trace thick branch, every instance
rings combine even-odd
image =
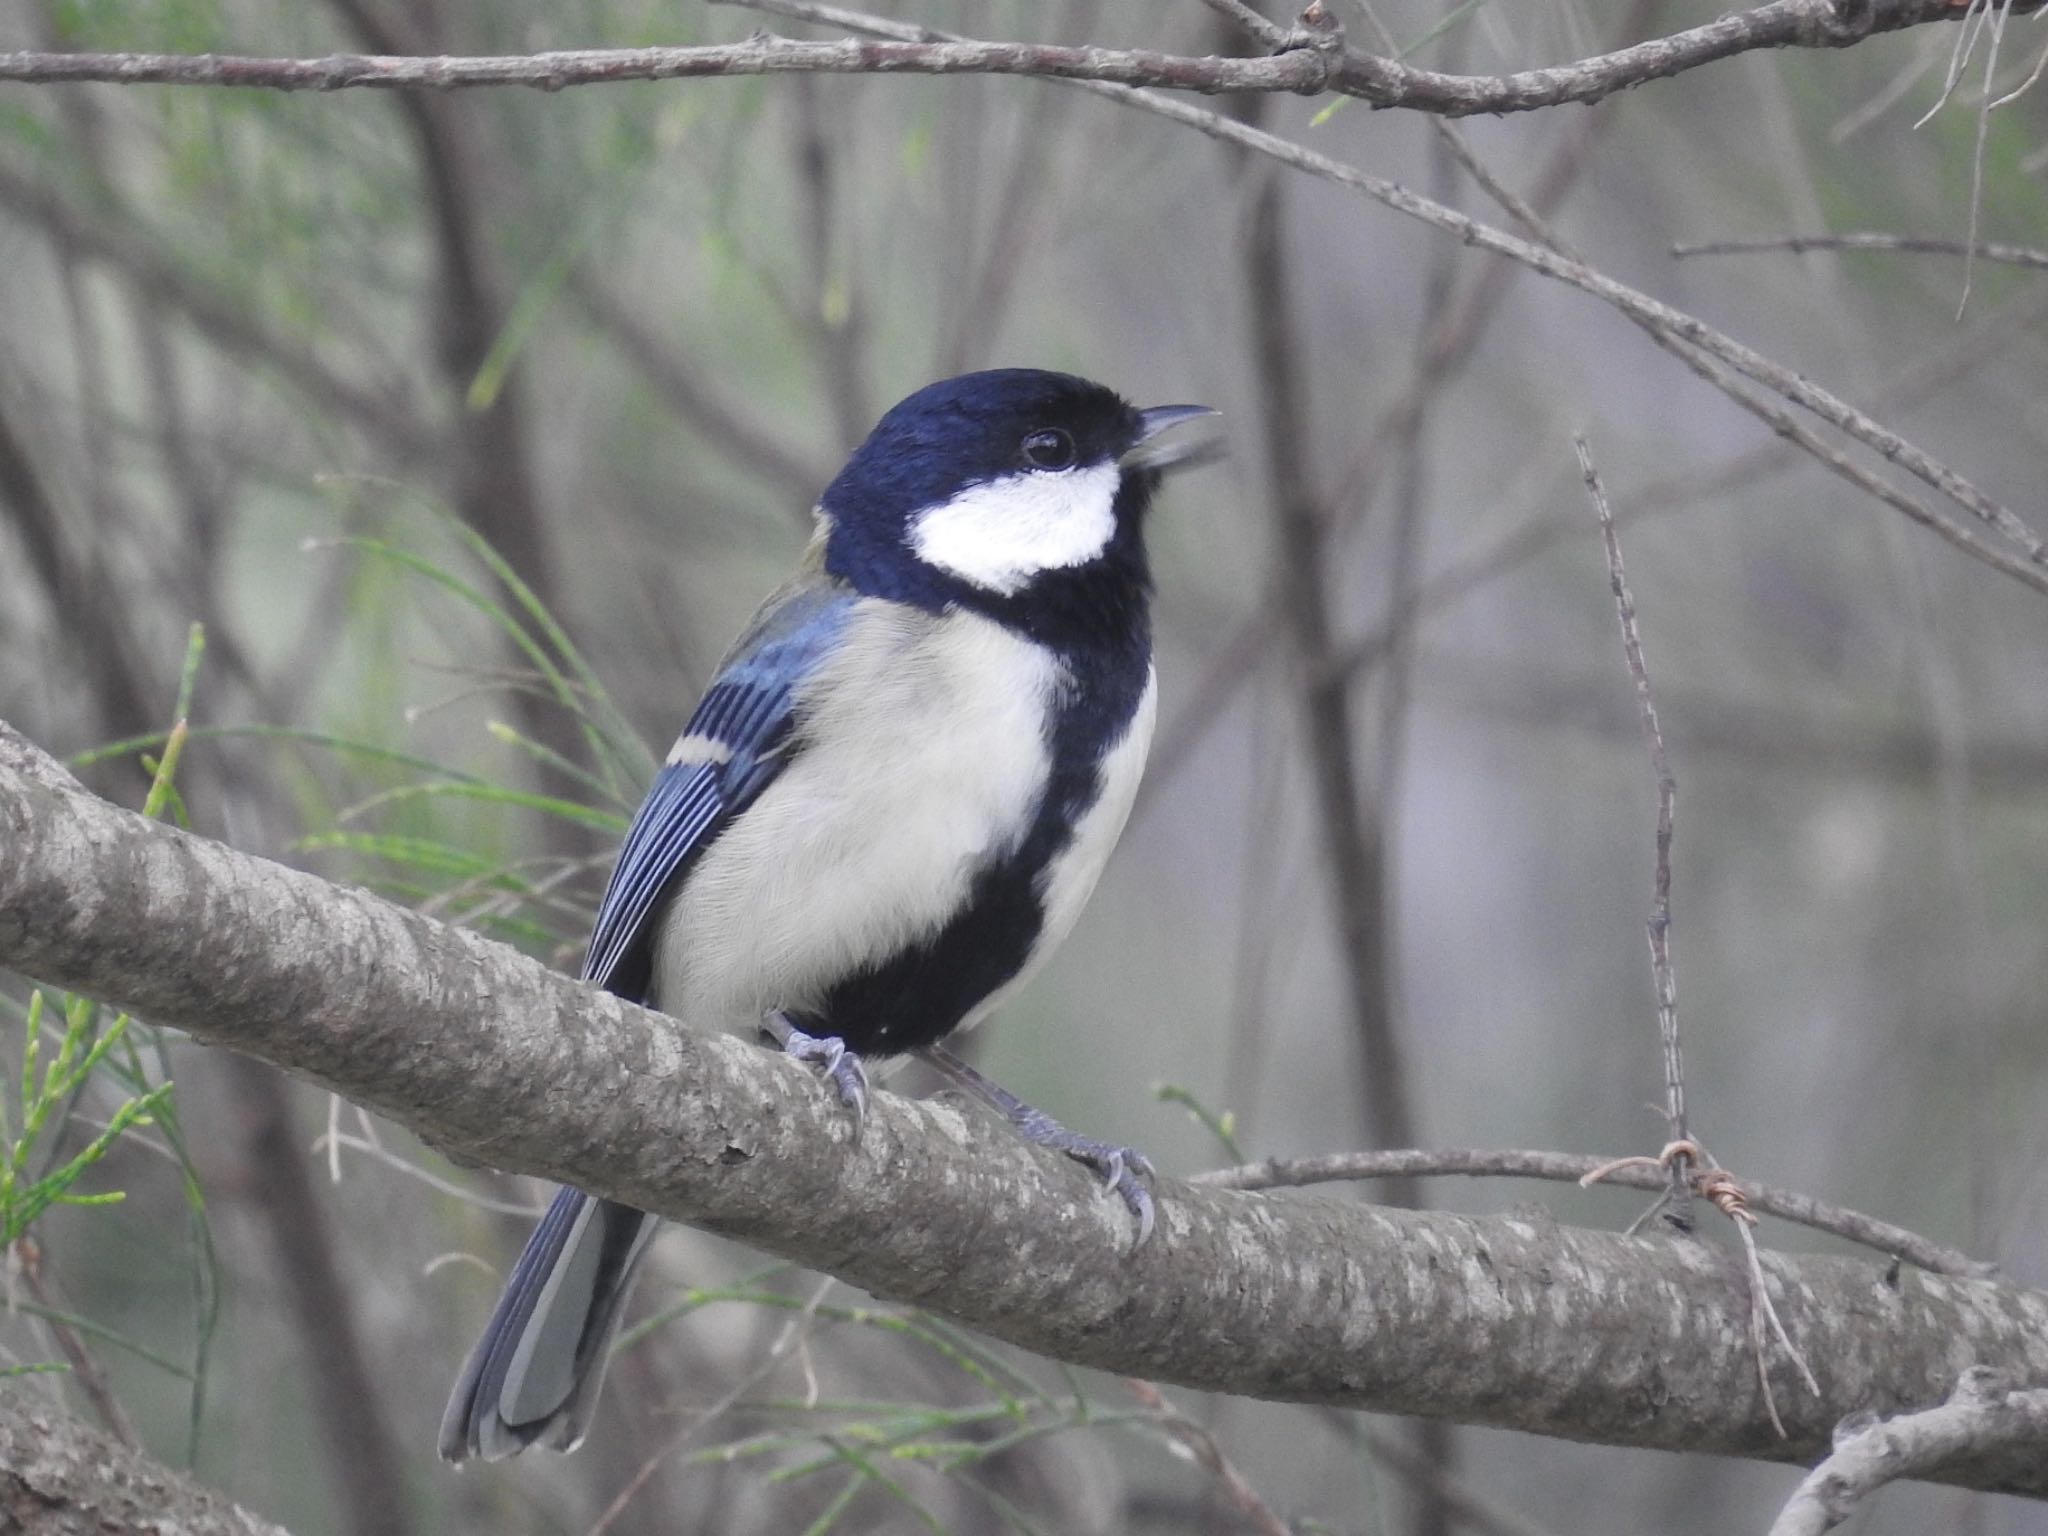
[[[1833,1424],[1855,1410],[1890,1414],[1939,1402],[1963,1369],[1989,1364],[2023,1385],[2048,1384],[2048,1296],[1992,1282],[1887,1271],[1855,1260],[1768,1256],[1765,1265],[1788,1329],[1822,1371],[1819,1396],[1780,1383],[1789,1439],[1777,1440],[1763,1416],[1736,1259],[1723,1248],[1671,1237],[1627,1238],[1524,1219],[1474,1219],[1163,1184],[1154,1239],[1133,1254],[1125,1214],[1081,1169],[953,1106],[875,1094],[862,1140],[806,1069],[747,1043],[630,1007],[474,934],[126,813],[61,782],[25,741],[0,725],[0,963],[283,1066],[385,1113],[453,1153],[573,1183],[764,1248],[1062,1360],[1204,1389],[1417,1414],[1610,1443],[1800,1460],[1823,1453]],[[1976,1485],[2048,1497],[2048,1457]]]
[[[251,1515],[222,1497],[44,1405],[9,1393],[0,1397],[0,1530],[15,1536],[73,1536],[80,1532],[175,1532],[182,1536],[289,1536],[282,1528]]]
[[[337,55],[300,59],[215,55],[0,52],[0,79],[45,84],[83,81],[255,87],[284,90],[522,85],[550,90],[585,84],[780,73],[999,74],[1078,79],[1192,92],[1343,92],[1378,108],[1402,108],[1452,116],[1510,113],[1598,100],[1627,88],[1762,48],[1846,48],[1878,33],[1959,17],[1964,9],[1948,0],[1775,0],[1685,31],[1571,63],[1497,76],[1444,75],[1340,45],[1334,34],[1286,33],[1292,46],[1263,58],[1197,57],[1151,51],[971,40],[803,41],[763,33],[734,44],[555,51],[525,56],[443,57]],[[2013,0],[2014,12],[2031,12],[2039,0]]]

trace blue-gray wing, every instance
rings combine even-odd
[[[723,828],[772,782],[789,760],[799,686],[831,652],[856,598],[847,588],[813,579],[772,597],[726,658],[632,821],[599,909],[583,972],[585,979],[630,1000],[643,1001],[652,967],[652,920],[666,896]]]

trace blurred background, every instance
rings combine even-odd
[[[786,77],[444,94],[13,86],[0,115],[0,714],[132,805],[175,706],[192,623],[205,626],[174,812],[210,836],[394,893],[573,967],[624,816],[725,643],[798,553],[814,496],[882,408],[931,378],[996,363],[1049,366],[1225,412],[1231,458],[1176,483],[1153,524],[1163,721],[1145,796],[1084,924],[1049,971],[974,1043],[984,1068],[1075,1128],[1143,1146],[1173,1175],[1238,1160],[1171,1084],[1259,1157],[1382,1145],[1534,1147],[1619,1155],[1662,1145],[1662,1070],[1645,942],[1656,799],[1572,434],[1586,432],[1613,499],[1679,789],[1673,933],[1694,1129],[1737,1172],[1867,1210],[2048,1281],[2048,600],[1953,550],[1787,446],[1602,306],[1324,184],[1282,175],[1177,126],[1042,81]],[[6,1385],[119,1402],[149,1450],[305,1536],[451,1532],[1236,1531],[1248,1528],[1117,1381],[1068,1373],[671,1227],[589,1445],[454,1475],[431,1449],[444,1395],[545,1190],[465,1169],[266,1069],[167,1039],[138,1056],[135,1081],[177,1078],[175,1121],[123,1140],[87,1183],[129,1199],[44,1220],[38,1285],[107,1378]],[[1602,103],[1460,125],[1473,151],[1596,264],[1822,380],[2041,525],[2048,274],[1935,254],[1672,255],[1674,244],[1859,229],[1963,239],[1970,230],[1986,44],[1930,121],[1961,28],[1945,26],[1832,52],[1752,54]],[[1417,1445],[1410,1425],[1175,1393],[1272,1507],[1314,1531],[1760,1532],[1796,1480],[1790,1469],[1465,1430],[1421,1450],[1497,1516],[1459,1515],[1373,1454]],[[490,53],[738,39],[771,18],[684,1],[20,0],[0,11],[0,48]],[[1338,4],[1352,39],[1439,68],[1501,73],[1710,20],[1698,3]],[[1423,118],[1290,98],[1207,102],[1502,224]],[[1201,4],[930,2],[889,14],[983,35],[1207,52],[1239,46]],[[2047,227],[2048,85],[1988,116],[1978,233],[2024,243]],[[1637,1195],[1464,1181],[1317,1192],[1623,1226]],[[1910,1487],[1887,1492],[1861,1531],[2048,1532],[2040,1506]],[[0,1327],[5,1364],[62,1358],[46,1322],[25,1313]],[[1992,75],[1994,95],[2020,83],[2048,36],[2015,19]],[[111,1081],[67,1106],[73,1151],[123,1096]],[[1827,1240],[1767,1221],[1766,1242],[1806,1250]]]

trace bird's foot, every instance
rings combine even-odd
[[[1151,1178],[1155,1171],[1149,1159],[1137,1149],[1087,1138],[1073,1132],[1041,1112],[1026,1106],[1029,1115],[1011,1118],[1022,1136],[1035,1143],[1064,1153],[1101,1174],[1105,1190],[1115,1190],[1135,1218],[1139,1230],[1132,1247],[1143,1246],[1152,1232],[1155,1219],[1154,1203],[1148,1188],[1141,1180]]]
[[[1064,1153],[1102,1175],[1105,1190],[1115,1190],[1136,1220],[1138,1229],[1133,1248],[1144,1245],[1153,1230],[1156,1212],[1150,1191],[1141,1180],[1155,1176],[1151,1161],[1140,1150],[1083,1137],[1001,1087],[942,1046],[931,1046],[919,1053],[948,1080],[968,1090],[1002,1113],[1027,1141]]]
[[[856,1142],[864,1127],[868,1081],[863,1059],[838,1036],[813,1036],[800,1029],[786,1015],[775,1013],[768,1016],[763,1024],[763,1032],[775,1040],[785,1054],[796,1060],[818,1066],[835,1086],[841,1102],[853,1111]]]

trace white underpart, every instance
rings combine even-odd
[[[1035,810],[1050,765],[1043,729],[1048,698],[1060,671],[1050,653],[965,610],[936,616],[878,600],[862,600],[850,616],[840,647],[806,684],[806,746],[779,778],[711,845],[670,904],[657,941],[654,1003],[683,1018],[749,1034],[770,1007],[801,1011],[817,1005],[834,982],[934,931],[960,906],[975,868],[1019,843]]]
[[[993,593],[1010,596],[1043,572],[1083,565],[1104,552],[1115,533],[1115,499],[1121,474],[1114,461],[1063,470],[1027,470],[968,487],[949,500],[918,512],[909,521],[909,543],[919,558]]]
[[[1040,932],[1019,973],[976,1007],[961,1024],[968,1028],[989,1016],[1030,979],[1072,931],[1126,825],[1142,777],[1155,724],[1157,696],[1156,672],[1148,668],[1147,682],[1125,735],[1109,749],[1101,765],[1101,786],[1098,798],[1076,823],[1070,844],[1051,862],[1042,886],[1043,917]]]

